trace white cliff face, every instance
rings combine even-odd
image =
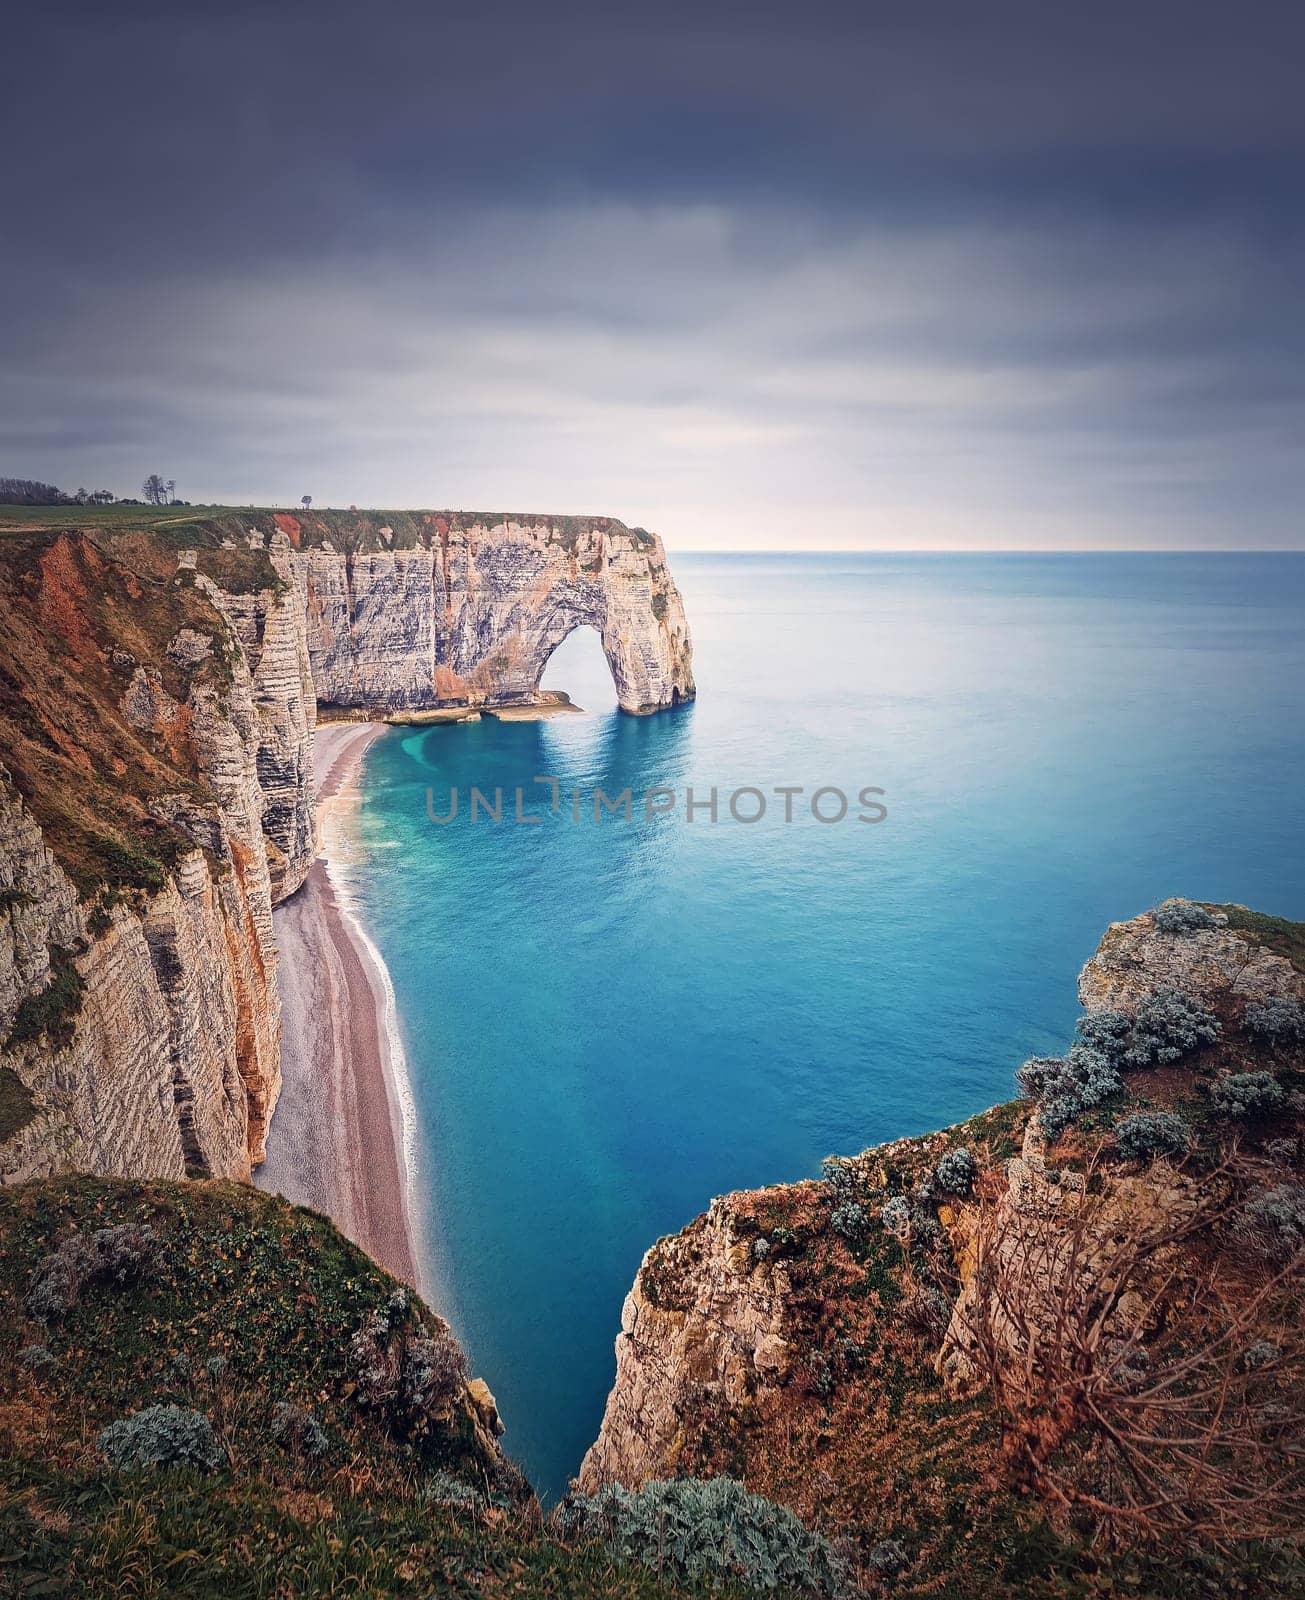
[[[263,928],[270,925],[270,904],[239,863],[244,846],[211,817],[223,870],[216,878],[200,849],[182,856],[165,888],[150,897],[142,915],[123,905],[112,910],[109,927],[91,938],[83,906],[8,781],[0,782],[0,866],[9,896],[23,897],[0,930],[0,1066],[30,1094],[33,1115],[0,1149],[0,1181],[13,1182],[70,1169],[125,1176],[212,1175],[245,1178],[258,1157],[279,1082],[279,1010],[275,986],[275,956]],[[66,1042],[45,1033],[15,1041],[11,1036],[22,1001],[47,991],[61,970],[75,972],[81,999]]]
[[[292,558],[306,598],[309,654],[319,703],[377,711],[532,700],[552,651],[576,627],[589,624],[599,632],[624,711],[644,713],[691,699],[694,694],[688,624],[659,539],[602,521],[563,534],[546,521],[450,527],[446,517],[431,513],[426,541],[412,549],[344,554],[323,546],[301,550]]]
[[[760,1263],[752,1256],[750,1237],[736,1238],[728,1199],[717,1199],[706,1214],[680,1233],[662,1240],[647,1253],[624,1305],[616,1349],[616,1377],[608,1398],[599,1436],[584,1458],[578,1481],[588,1493],[609,1482],[635,1487],[650,1479],[675,1476],[690,1431],[686,1420],[708,1400],[737,1410],[785,1381],[792,1358],[785,1332],[790,1283],[783,1263]]]
[[[313,732],[316,720],[316,701],[308,646],[305,591],[285,534],[273,534],[270,549],[272,565],[284,586],[283,592],[228,593],[206,579],[198,580],[228,621],[249,667],[252,720],[242,735],[257,740],[256,773],[262,832],[266,839],[272,899],[275,904],[301,886],[314,856],[316,842],[313,803]]]

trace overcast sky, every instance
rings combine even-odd
[[[189,499],[538,510],[609,513],[659,530],[671,547],[1305,547],[1305,8],[1298,4],[811,4],[491,4],[61,5],[55,0],[6,25],[0,120],[0,472],[128,493],[157,469]]]

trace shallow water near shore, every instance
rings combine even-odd
[[[559,1494],[598,1430],[623,1300],[645,1248],[729,1189],[810,1176],[823,1156],[949,1123],[1009,1096],[1019,1061],[1063,1046],[1076,1017],[1075,975],[1106,925],[1176,893],[1305,918],[1301,793],[1305,770],[1305,556],[832,556],[674,557],[694,636],[698,703],[651,719],[621,717],[593,636],[568,639],[544,679],[593,711],[553,722],[390,729],[368,753],[358,823],[357,903],[393,979],[418,1122],[415,1185],[436,1299],[501,1404],[509,1448],[545,1495]],[[778,799],[753,826],[728,819],[729,792],[778,785],[844,789],[884,788],[884,822],[817,823],[801,796],[787,825]],[[594,788],[635,791],[633,821],[591,817]],[[503,823],[468,818],[470,786],[508,791]],[[684,820],[687,786],[700,798],[717,786],[721,821]],[[675,813],[646,817],[641,795],[654,786],[678,791]],[[517,784],[545,819],[535,826],[508,821]],[[427,820],[427,786],[440,813],[459,788],[459,818],[443,828]],[[554,816],[537,774],[558,778],[563,806]],[[571,822],[571,789],[581,790],[584,821]]]

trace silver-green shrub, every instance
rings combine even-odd
[[[320,1460],[328,1451],[328,1438],[320,1423],[311,1411],[290,1402],[280,1402],[274,1407],[270,1422],[271,1435],[277,1444],[289,1454],[312,1460]]]
[[[27,1307],[34,1319],[49,1322],[65,1317],[87,1287],[98,1283],[125,1287],[143,1276],[157,1251],[157,1237],[150,1228],[130,1224],[97,1230],[89,1235],[75,1231],[37,1265],[27,1296]]]
[[[1288,1262],[1305,1247],[1305,1187],[1295,1183],[1287,1183],[1262,1192],[1247,1203],[1238,1222],[1238,1232],[1263,1254],[1276,1261]]]
[[[1123,1090],[1122,1079],[1115,1065],[1097,1048],[1077,1040],[1062,1058],[1037,1058],[1025,1063],[1017,1075],[1025,1094],[1039,1101],[1039,1117],[1048,1135],[1054,1138],[1086,1112],[1105,1103]]]
[[[1124,1058],[1125,1065],[1138,1068],[1175,1062],[1199,1046],[1214,1042],[1220,1035],[1220,1027],[1215,1017],[1181,991],[1167,986],[1161,986],[1147,994],[1139,1004],[1133,1018],[1132,1032]]]
[[[938,1162],[933,1173],[933,1180],[937,1188],[945,1193],[964,1197],[970,1194],[978,1175],[978,1165],[968,1148],[959,1147],[945,1153]]]
[[[1243,1370],[1252,1371],[1277,1361],[1281,1354],[1280,1346],[1270,1340],[1256,1340],[1249,1344],[1242,1352],[1239,1363]]]
[[[1192,1132],[1187,1122],[1178,1114],[1167,1111],[1135,1112],[1120,1120],[1113,1130],[1116,1145],[1121,1155],[1127,1160],[1146,1161],[1158,1156],[1182,1156],[1190,1150]]]
[[[828,1156],[821,1162],[822,1180],[833,1190],[838,1193],[851,1191],[855,1186],[855,1170],[849,1158],[837,1156]]]
[[[1305,1041],[1305,1005],[1299,1001],[1284,999],[1272,999],[1262,1002],[1251,1002],[1246,1008],[1243,1019],[1244,1025],[1253,1036],[1275,1044],[1293,1044]]]
[[[153,1405],[110,1424],[97,1436],[98,1449],[111,1465],[125,1468],[181,1467],[191,1466],[206,1470],[217,1469],[223,1456],[210,1421],[200,1413],[173,1405]]]
[[[867,1220],[864,1208],[857,1201],[847,1200],[833,1209],[830,1220],[832,1229],[841,1236],[849,1239],[858,1237],[864,1232]]]
[[[1171,899],[1162,903],[1154,913],[1155,926],[1163,932],[1182,936],[1220,926],[1219,919],[1200,905],[1181,899]]]
[[[567,1540],[601,1542],[616,1559],[641,1564],[662,1576],[685,1583],[732,1584],[759,1590],[785,1590],[820,1596],[837,1596],[853,1592],[852,1572],[826,1539],[806,1528],[792,1512],[746,1490],[740,1482],[729,1478],[687,1479],[648,1482],[635,1492],[615,1485],[592,1495],[567,1495],[554,1515],[554,1527]]]
[[[1282,1089],[1272,1074],[1262,1071],[1227,1075],[1216,1082],[1211,1092],[1212,1103],[1220,1115],[1231,1120],[1247,1120],[1268,1114],[1282,1105],[1285,1097]]]

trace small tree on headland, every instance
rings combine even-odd
[[[176,489],[176,480],[168,480],[165,486],[165,503],[170,504],[176,503],[175,493]]]
[[[301,497],[301,504],[305,512],[307,512],[311,506],[312,500],[312,495],[306,494]]]
[[[155,473],[148,476],[144,481],[142,487],[142,492],[147,503],[158,506],[165,504],[169,489],[160,475]]]

